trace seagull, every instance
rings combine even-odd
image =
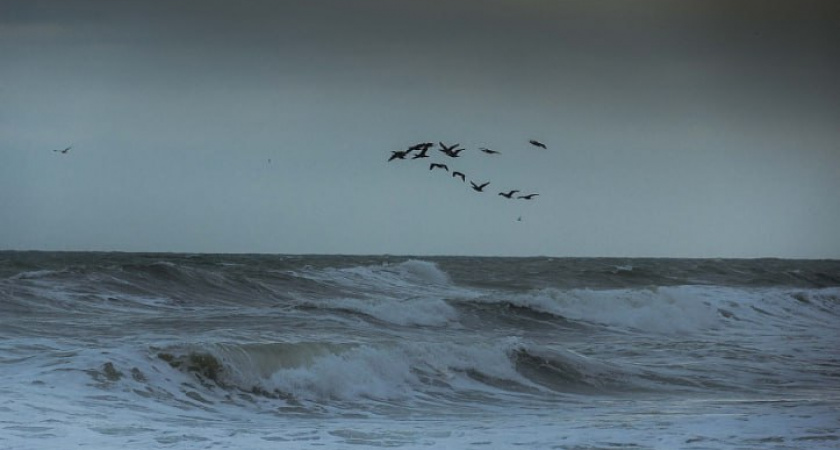
[[[483,192],[483,190],[486,186],[490,184],[490,182],[486,182],[480,185],[476,185],[475,183],[471,181],[472,189],[473,189],[478,192]]]
[[[464,181],[465,183],[465,174],[461,172],[457,171],[453,171],[452,173],[452,177],[460,177],[463,183]]]
[[[449,171],[448,167],[444,164],[433,163],[431,164],[430,165],[429,170],[432,170],[436,168],[441,168],[447,171],[448,172]]]
[[[388,160],[389,162],[395,159],[405,159],[405,158],[408,153],[408,151],[392,151],[392,155]]]
[[[537,147],[539,147],[545,149],[547,148],[546,145],[538,141],[532,139],[528,141],[530,142],[529,143]]]
[[[520,199],[530,200],[534,197],[540,195],[537,193],[533,193],[531,194],[518,196],[517,198]]]
[[[481,151],[487,154],[493,155],[494,154],[501,154],[499,153],[501,152],[490,149],[482,147],[480,150]]]
[[[511,199],[513,195],[514,194],[521,191],[517,190],[512,190],[506,193],[502,192],[501,191],[498,195]]]
[[[67,147],[62,150],[55,149],[52,151],[56,152],[59,152],[63,154],[67,154],[72,147],[72,145]]]

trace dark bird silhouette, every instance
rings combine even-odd
[[[72,145],[61,150],[57,149],[52,150],[55,152],[58,152],[63,154],[67,154],[72,147]]]
[[[392,155],[388,160],[389,162],[395,159],[405,159],[405,158],[408,153],[408,151],[391,151]]]
[[[512,190],[506,193],[502,192],[501,191],[498,195],[511,199],[513,195],[514,194],[521,191],[517,190]]]
[[[439,142],[440,148],[441,146],[440,150],[444,152],[449,152],[453,150],[459,146],[461,144],[457,143],[451,146],[447,146],[441,142]]]
[[[490,149],[482,147],[480,150],[481,151],[487,154],[493,155],[494,154],[501,154],[499,153],[501,152]]]
[[[547,148],[546,145],[538,141],[532,139],[528,141],[530,142],[529,143],[537,147],[539,147],[545,149]]]
[[[461,144],[455,144],[451,146],[447,146],[440,141],[440,147],[439,151],[440,151],[448,156],[453,157],[459,157],[459,153],[466,149],[461,148],[461,149],[456,148]]]
[[[490,182],[486,182],[480,185],[476,185],[475,183],[471,181],[471,188],[478,192],[483,192],[483,190],[486,186],[490,184]]]
[[[429,170],[432,170],[436,168],[440,168],[446,170],[448,173],[449,169],[448,168],[445,164],[433,163],[431,164],[430,165]]]
[[[534,197],[540,195],[537,193],[533,193],[531,194],[518,196],[517,198],[520,199],[530,200]]]
[[[419,153],[413,156],[412,159],[425,158],[430,157],[426,154],[429,148],[430,147],[423,147],[419,149]]]
[[[458,177],[463,181],[461,182],[465,182],[465,174],[461,172],[457,171],[453,171],[452,174],[453,177]]]
[[[408,149],[409,151],[416,150],[427,150],[434,145],[434,144],[430,142],[425,142],[427,143],[420,143],[412,146]]]

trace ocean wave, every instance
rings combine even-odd
[[[588,357],[555,345],[548,347],[513,337],[481,345],[469,344],[394,343],[377,345],[366,343],[318,343],[314,342],[239,344],[228,343],[169,347],[156,352],[158,358],[177,370],[195,377],[201,383],[234,391],[256,394],[294,404],[327,405],[337,402],[396,401],[405,403],[430,401],[453,402],[484,396],[528,395],[539,398],[546,395],[591,394],[697,387],[697,383],[666,374]]]
[[[400,263],[383,263],[379,265],[366,265],[336,268],[325,268],[304,270],[296,273],[296,275],[315,280],[328,285],[339,286],[355,292],[398,292],[413,288],[418,289],[426,289],[438,287],[447,287],[452,285],[449,275],[445,272],[434,262],[411,259]]]
[[[62,270],[54,270],[44,269],[42,270],[37,270],[20,272],[9,277],[9,279],[14,280],[25,280],[46,278],[62,273]]]
[[[298,307],[308,308],[323,311],[329,311],[361,315],[385,323],[402,326],[421,326],[438,327],[457,322],[459,316],[457,310],[444,300],[440,298],[430,297],[417,297],[406,299],[400,299],[382,298],[378,299],[332,298],[321,301],[308,301]]]
[[[396,325],[441,326],[456,322],[458,318],[458,311],[450,305],[449,300],[459,298],[471,298],[481,295],[480,291],[455,285],[446,272],[442,270],[433,262],[411,259],[400,263],[332,268],[312,269],[295,273],[301,277],[315,281],[331,294],[327,296],[301,295],[297,297],[297,306],[362,315],[384,322]]]
[[[729,327],[737,327],[749,323],[761,328],[776,326],[783,328],[794,326],[799,322],[804,326],[812,326],[814,322],[828,324],[837,320],[840,312],[840,288],[804,289],[772,288],[735,288],[729,287],[684,285],[626,289],[570,289],[544,288],[522,293],[497,292],[467,299],[468,304],[493,304],[506,306],[505,310],[497,310],[500,314],[529,312],[539,318],[559,320],[667,335],[701,332]]]

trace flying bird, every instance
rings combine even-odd
[[[419,149],[419,153],[413,156],[412,159],[425,158],[430,157],[426,154],[429,148],[430,147],[423,147]]]
[[[412,146],[408,149],[409,151],[414,150],[423,150],[423,151],[427,150],[434,145],[434,144],[430,142],[426,142],[424,143],[420,143]]]
[[[478,192],[483,192],[483,190],[486,186],[490,184],[490,182],[486,182],[480,185],[476,185],[475,183],[471,181],[471,188]]]
[[[430,165],[429,170],[432,170],[436,168],[440,168],[446,170],[448,173],[449,169],[448,168],[445,164],[433,163],[431,164]]]
[[[537,147],[539,147],[545,149],[547,148],[546,145],[538,141],[532,139],[528,141],[530,142],[529,143]]]
[[[487,154],[493,155],[494,154],[501,154],[499,153],[501,152],[490,149],[482,147],[480,150],[481,151]]]
[[[461,148],[460,150],[456,148],[461,144],[455,144],[451,146],[447,146],[441,142],[439,142],[441,148],[438,150],[440,151],[448,156],[453,157],[459,157],[459,153],[465,149]]]
[[[514,194],[521,191],[517,190],[512,190],[506,193],[502,192],[501,191],[498,195],[511,199],[513,195]]]
[[[405,158],[408,153],[408,151],[391,151],[392,155],[388,160],[389,162],[395,159],[405,159]]]
[[[465,174],[461,172],[457,171],[453,171],[452,173],[452,177],[458,177],[463,181],[461,182],[465,182]]]
[[[540,195],[537,193],[533,193],[531,194],[518,196],[517,198],[520,199],[530,200],[534,197]]]
[[[447,146],[441,142],[439,142],[440,148],[441,146],[440,150],[444,152],[449,152],[456,148],[461,144],[457,143],[451,146]]]
[[[64,154],[68,153],[69,151],[72,147],[72,145],[61,150],[57,149],[52,150],[55,152],[58,152]]]

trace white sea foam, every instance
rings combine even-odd
[[[346,268],[333,268],[307,271],[296,274],[319,282],[341,286],[351,295],[324,299],[300,298],[302,303],[320,307],[358,312],[395,325],[442,326],[456,323],[459,313],[445,300],[455,298],[472,298],[480,296],[481,292],[453,284],[448,274],[432,262],[420,260],[409,260],[401,263],[370,266],[357,266]]]
[[[341,299],[328,302],[343,309],[357,311],[386,322],[398,325],[437,326],[442,326],[456,321],[458,317],[457,311],[445,301],[439,298],[428,298],[423,297],[403,300],[386,299],[372,300],[348,299]]]
[[[62,273],[61,271],[55,270],[37,270],[31,271],[21,272],[17,274],[10,277],[10,279],[18,279],[23,280],[44,278],[53,275]]]
[[[388,292],[396,294],[431,292],[469,292],[469,290],[454,286],[448,274],[432,262],[420,260],[408,260],[401,263],[364,266],[356,266],[344,268],[331,268],[296,272],[296,275],[301,276],[322,282],[350,288],[358,292]]]
[[[410,397],[413,391],[412,386],[419,382],[412,372],[411,361],[402,353],[366,347],[356,349],[338,354],[329,354],[316,359],[310,366],[290,369],[282,369],[271,376],[271,387],[290,393],[298,398],[322,400],[329,399],[350,400],[363,398],[380,399],[400,399]]]
[[[395,345],[294,343],[253,346],[240,346],[228,344],[205,347],[185,347],[182,351],[206,351],[216,356],[224,365],[222,382],[247,391],[256,385],[267,392],[281,392],[300,400],[322,402],[330,400],[361,401],[366,399],[383,400],[406,400],[438,391],[447,396],[454,391],[482,391],[487,393],[504,394],[506,389],[492,386],[472,378],[471,374],[479,374],[489,380],[499,380],[539,389],[536,385],[519,373],[515,364],[515,352],[525,347],[516,337],[487,343],[453,343],[407,342]]]
[[[753,289],[689,285],[634,289],[569,289],[545,288],[522,294],[500,297],[496,295],[482,297],[483,301],[499,302],[504,301],[525,307],[574,320],[663,334],[695,333],[733,325],[737,320],[741,326],[745,322],[767,327],[768,320],[788,327],[800,323],[807,327],[815,321],[830,323],[832,318],[816,307],[803,304],[795,298],[813,299],[817,301],[827,298],[840,298],[836,288],[816,289],[805,291],[793,289],[764,288]],[[838,303],[822,301],[821,305]]]

